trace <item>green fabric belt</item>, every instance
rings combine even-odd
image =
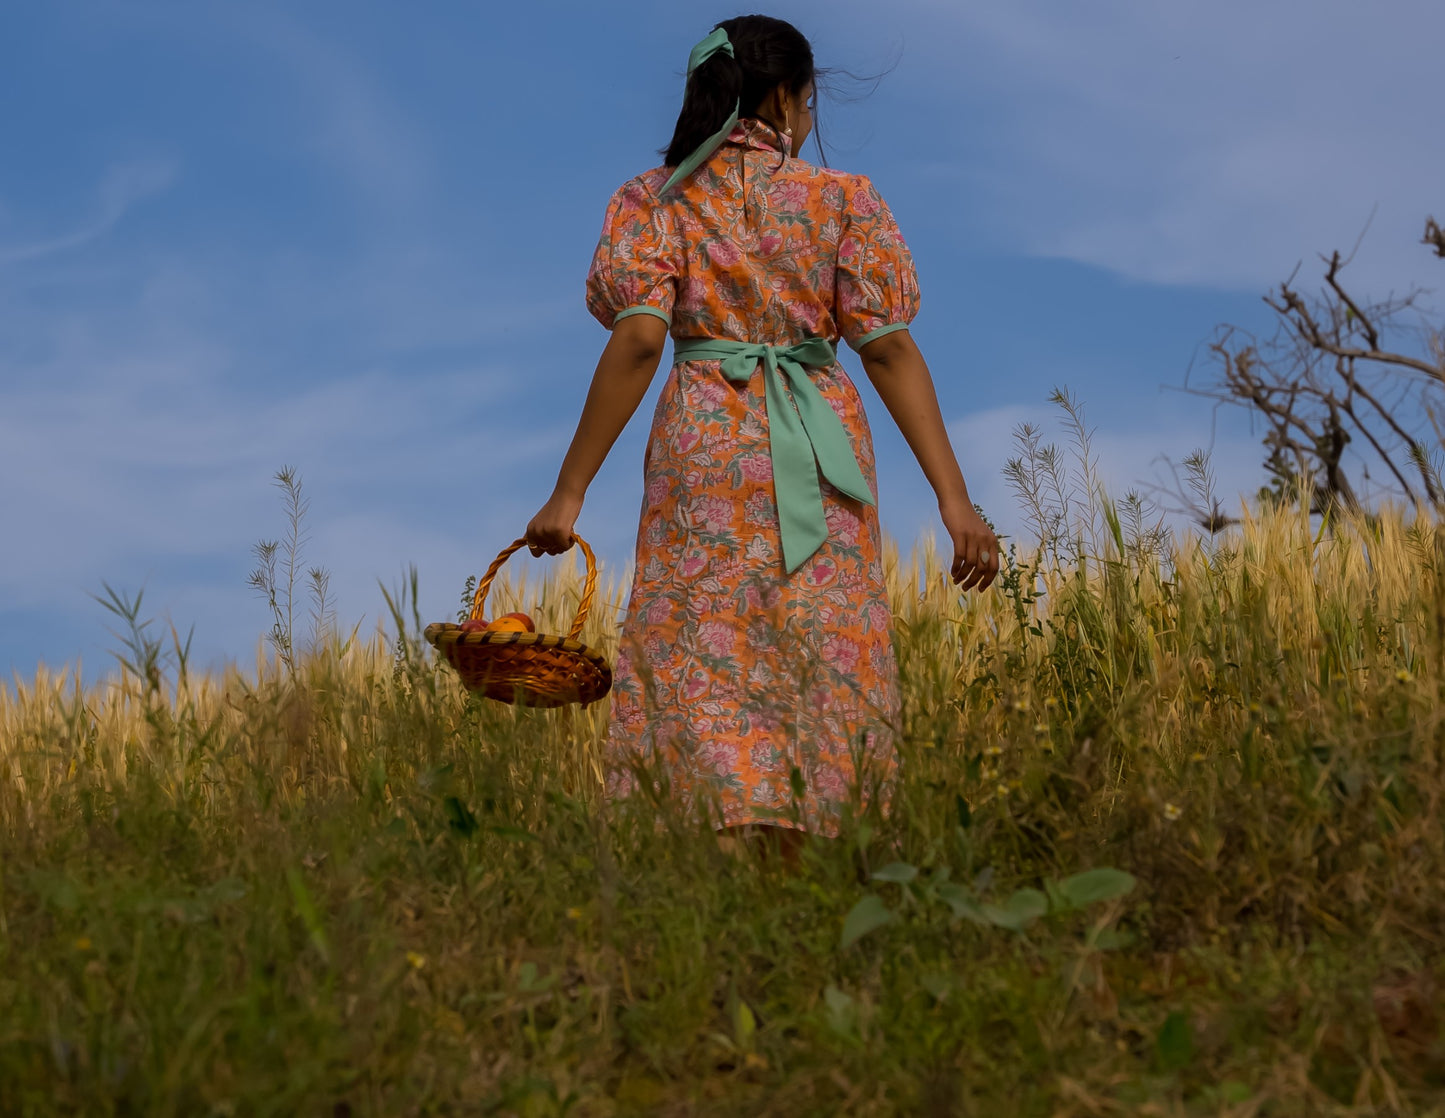
[[[860,469],[848,434],[838,416],[806,373],[808,367],[830,368],[837,358],[833,346],[824,338],[813,338],[788,347],[719,339],[692,338],[675,340],[674,363],[695,360],[721,360],[721,372],[729,381],[746,384],[761,361],[764,366],[771,457],[785,568],[790,574],[803,564],[828,538],[819,475],[845,494],[871,506],[876,503]]]

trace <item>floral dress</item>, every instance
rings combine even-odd
[[[634,577],[615,672],[607,747],[609,793],[628,796],[646,779],[698,810],[704,801],[716,824],[776,823],[834,836],[844,804],[878,797],[885,810],[894,770],[898,691],[877,510],[821,482],[828,539],[798,569],[785,570],[774,491],[762,362],[744,386],[724,378],[718,360],[689,360],[672,366],[658,401],[647,445]],[[784,154],[779,134],[762,122],[745,119],[699,169],[660,199],[669,169],[657,168],[626,183],[611,200],[587,284],[588,308],[608,329],[628,314],[649,313],[667,320],[674,339],[710,338],[788,346],[815,336],[859,348],[881,334],[908,327],[920,298],[912,260],[889,210],[867,178],[817,167]],[[870,492],[877,493],[872,439],[857,390],[839,364],[808,373],[848,433]]]

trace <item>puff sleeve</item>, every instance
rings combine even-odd
[[[587,279],[586,298],[588,310],[609,330],[621,319],[637,313],[650,313],[670,323],[676,298],[677,282],[680,271],[677,244],[670,215],[648,188],[643,179],[634,179],[618,190],[609,203],[602,231]]]
[[[835,318],[844,341],[856,351],[876,338],[907,327],[918,313],[920,294],[913,260],[891,211],[866,176],[853,176],[847,190],[835,274]]]

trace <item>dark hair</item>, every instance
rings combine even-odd
[[[714,26],[726,29],[735,56],[719,52],[702,64],[687,80],[683,104],[671,142],[663,152],[667,166],[676,167],[709,137],[718,131],[738,104],[740,118],[754,117],[764,98],[781,83],[796,95],[816,78],[812,48],[807,38],[788,22],[759,14],[726,19]]]

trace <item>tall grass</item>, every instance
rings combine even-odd
[[[151,637],[136,602],[113,596],[131,666],[89,688],[66,670],[0,689],[0,1112],[182,1114],[1445,1114],[1442,689],[1445,685],[1445,532],[1396,512],[1323,524],[1288,508],[1250,517],[1224,537],[1168,539],[1129,505],[1099,499],[1041,523],[1045,535],[990,592],[960,599],[932,550],[889,561],[903,689],[901,782],[890,815],[851,819],[841,839],[809,848],[797,873],[737,861],[663,804],[609,803],[600,794],[606,703],[568,712],[524,711],[470,698],[420,641],[413,586],[394,591],[390,634],[322,645],[287,668],[274,647],[222,677],[192,674],[181,639]],[[550,630],[569,621],[581,587],[578,570],[561,565],[539,585],[499,584],[497,609],[526,607]],[[1060,884],[1096,866],[1133,874],[1133,892],[1074,906]],[[615,582],[583,638],[612,652],[621,593]],[[1010,899],[1037,889],[1041,904],[1007,928]]]

